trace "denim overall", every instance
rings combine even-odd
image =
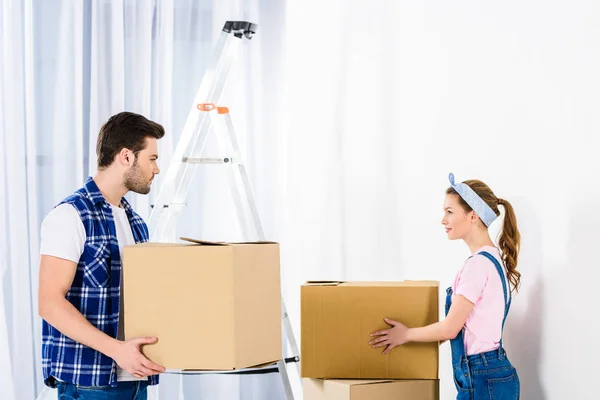
[[[462,329],[457,336],[450,341],[451,347],[454,383],[458,391],[457,400],[518,400],[520,396],[520,382],[517,372],[508,359],[501,340],[498,349],[478,354],[467,356],[465,352],[465,346]],[[502,267],[495,257],[483,250],[479,254],[484,256],[493,262],[501,278],[504,293],[505,309],[502,330],[510,307],[512,297],[507,298],[507,284]],[[451,286],[447,291],[445,311],[447,316],[451,305],[453,292]]]

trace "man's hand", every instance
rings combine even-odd
[[[395,347],[406,343],[409,341],[407,337],[408,328],[399,322],[384,318],[384,321],[389,325],[393,327],[389,329],[370,333],[370,337],[377,336],[378,338],[372,340],[368,343],[374,348],[387,346],[383,352],[384,355],[390,352]]]
[[[144,337],[137,337],[119,343],[113,355],[111,356],[119,366],[133,376],[140,379],[152,375],[156,375],[165,371],[165,368],[156,364],[144,357],[140,351],[140,346],[146,344],[151,344],[156,342],[158,338]]]

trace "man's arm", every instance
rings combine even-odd
[[[39,315],[52,326],[71,339],[94,349],[115,360],[119,366],[134,376],[139,378],[164,372],[164,368],[146,359],[139,351],[139,345],[154,343],[157,338],[136,338],[123,342],[109,336],[92,325],[70,302],[66,300],[65,296],[71,286],[77,267],[75,262],[47,255],[42,255],[40,265],[38,301]]]
[[[75,341],[81,343],[113,358],[118,345],[118,341],[102,332],[91,324],[65,297],[67,292],[71,286],[77,266],[75,262],[51,256],[42,255],[40,264],[38,302],[39,314],[42,318],[65,335]]]

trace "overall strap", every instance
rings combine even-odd
[[[502,282],[504,298],[505,309],[504,316],[502,324],[502,330],[503,332],[505,322],[509,311],[512,299],[511,293],[506,281],[505,274],[504,276],[503,268],[495,257],[489,253],[485,251],[480,251],[482,252],[477,253],[484,256],[487,258],[494,264]],[[500,347],[502,347],[502,336],[500,342]]]

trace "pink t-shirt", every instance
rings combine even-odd
[[[466,354],[471,355],[493,350],[498,348],[501,335],[505,304],[502,283],[500,277],[494,264],[484,256],[476,254],[482,251],[486,251],[496,258],[501,265],[503,265],[497,248],[489,246],[484,246],[476,252],[474,256],[468,259],[457,275],[453,287],[454,296],[461,295],[470,301],[475,305],[465,324],[463,332]],[[504,277],[506,276],[503,266]]]

